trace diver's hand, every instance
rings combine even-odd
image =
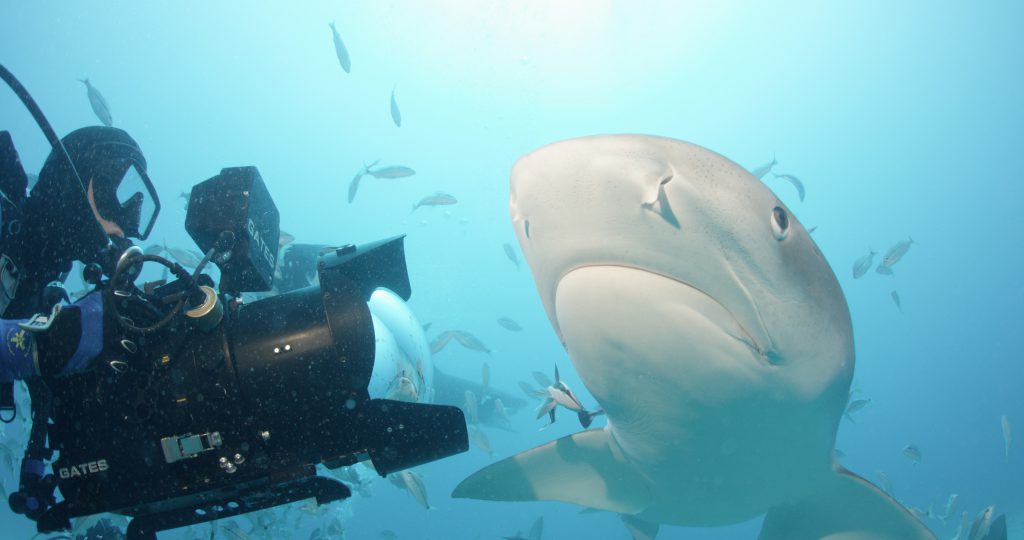
[[[94,358],[101,353],[103,345],[103,313],[102,294],[95,292],[87,295],[74,304],[67,305],[55,313],[47,328],[35,334],[38,353],[38,372],[42,377],[62,376],[87,369]]]

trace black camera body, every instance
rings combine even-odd
[[[376,287],[387,287],[406,300],[411,294],[401,236],[361,246],[347,246],[321,256],[317,264],[318,284],[245,304],[238,301],[238,293],[271,288],[279,232],[277,210],[255,168],[226,169],[193,189],[186,228],[204,251],[211,250],[223,274],[217,299],[222,311],[196,315],[194,307],[152,331],[129,330],[160,320],[191,278],[130,292],[109,282],[104,290],[104,349],[91,370],[57,379],[50,384],[54,397],[50,440],[59,455],[52,467],[64,500],[45,513],[38,523],[41,532],[67,528],[72,517],[111,511],[133,517],[129,538],[154,538],[157,531],[220,518],[313,497],[321,504],[350,496],[348,488],[336,480],[316,475],[317,463],[333,468],[368,460],[383,475],[468,450],[464,414],[456,407],[370,399],[367,390],[375,355],[374,331],[367,300]],[[227,231],[236,239],[230,246],[215,246]]]

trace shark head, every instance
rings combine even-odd
[[[848,387],[854,364],[851,323],[848,308],[833,271],[803,226],[767,187],[734,162],[701,147],[672,139],[647,136],[622,135],[579,138],[551,144],[520,158],[511,174],[510,211],[515,230],[551,323],[565,345],[566,339],[558,314],[559,294],[580,269],[604,269],[610,285],[621,282],[623,268],[651,274],[665,291],[685,291],[679,302],[709,303],[715,308],[696,310],[750,351],[743,360],[776,376],[770,383],[776,390],[782,382],[789,392],[810,397],[820,393],[823,385]]]

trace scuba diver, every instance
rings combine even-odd
[[[0,330],[7,346],[0,349],[0,382],[29,379],[34,376],[55,376],[80,370],[99,352],[102,340],[102,306],[97,294],[89,294],[73,305],[62,306],[59,300],[70,301],[63,285],[74,261],[106,268],[115,263],[114,257],[133,244],[128,238],[146,239],[156,218],[156,204],[148,203],[144,191],[154,192],[146,172],[146,161],[136,142],[125,131],[110,127],[94,126],[77,129],[61,140],[84,183],[85,197],[78,197],[77,180],[65,161],[52,151],[40,171],[39,179],[27,198],[24,191],[25,176],[7,133],[3,133],[0,148],[6,166],[0,178],[0,263]],[[140,230],[144,210],[148,210],[146,229]]]
[[[138,144],[124,131],[113,127],[93,126],[75,130],[60,140],[67,153],[51,151],[39,173],[38,182],[27,193],[27,177],[8,132],[0,132],[0,338],[0,420],[10,423],[15,417],[12,381],[24,380],[30,392],[33,424],[21,469],[21,488],[8,499],[13,511],[35,517],[53,504],[54,477],[45,473],[44,461],[53,456],[46,442],[51,397],[45,380],[88,369],[92,360],[102,352],[104,323],[101,294],[93,291],[71,305],[63,284],[76,260],[86,265],[83,280],[96,282],[103,271],[115,265],[120,254],[133,244],[129,238],[145,239],[152,230],[160,204],[146,172],[147,164]]]
[[[36,120],[52,149],[31,189],[9,133],[0,131],[0,340],[0,420],[11,422],[17,416],[12,381],[25,381],[31,405],[31,428],[20,470],[20,488],[7,499],[12,510],[36,522],[39,533],[71,529],[71,520],[111,512],[132,518],[125,533],[131,540],[156,540],[156,532],[261,510],[311,498],[321,505],[351,497],[351,489],[337,479],[318,474],[318,465],[333,469],[367,461],[381,476],[469,450],[465,418],[458,407],[432,404],[433,373],[425,337],[406,303],[411,294],[402,236],[315,253],[316,282],[292,291],[245,303],[241,294],[271,290],[279,251],[279,213],[256,167],[229,167],[193,187],[184,228],[206,255],[192,271],[132,244],[149,236],[160,208],[138,144],[124,131],[110,127],[86,127],[59,138],[25,88],[0,64],[0,75]],[[93,289],[72,305],[62,285],[76,260],[83,264],[82,280]],[[157,262],[176,277],[135,285],[144,262]],[[311,273],[297,260],[290,268],[308,283]],[[388,399],[397,379],[403,397],[414,396],[415,401]],[[219,268],[219,285],[202,269],[212,262]],[[90,530],[89,540],[107,539],[104,529]]]

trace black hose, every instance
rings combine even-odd
[[[63,152],[63,146],[59,138],[45,117],[45,116],[27,90],[14,76],[7,68],[0,64],[0,78],[2,78],[20,99],[33,117],[54,149],[56,151],[59,147]],[[64,152],[65,156],[68,154]]]
[[[155,324],[148,326],[137,326],[121,314],[117,306],[118,300],[116,293],[124,271],[131,266],[149,261],[154,261],[168,268],[178,278],[186,281],[186,288],[198,290],[198,285],[186,269],[179,264],[168,260],[158,255],[143,255],[135,255],[130,261],[126,261],[123,265],[116,269],[110,279],[110,287],[103,293],[111,296],[109,300],[104,302],[104,307],[109,306],[114,316],[121,326],[130,332],[142,334],[151,334],[163,328],[179,315],[187,300],[189,295],[183,292],[171,309]]]
[[[54,152],[62,156],[74,177],[76,185],[80,191],[81,200],[86,200],[87,192],[84,184],[73,162],[58,136],[35,101],[27,90],[6,67],[0,64],[0,77],[12,90],[22,102],[32,116],[50,144]]]

